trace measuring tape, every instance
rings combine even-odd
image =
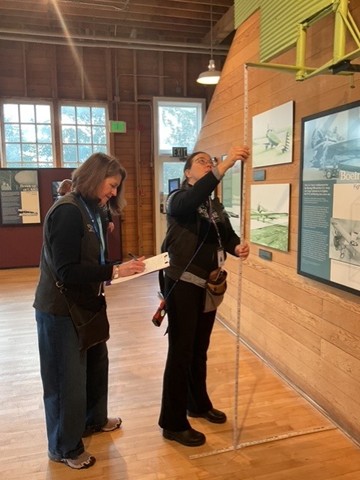
[[[258,445],[282,440],[312,434],[326,431],[337,430],[337,427],[333,426],[320,426],[309,429],[301,431],[293,431],[282,434],[266,437],[262,439],[255,440],[239,443],[241,444],[236,444],[232,447],[229,447],[210,452],[194,455],[192,455],[188,458],[193,459],[200,458],[204,457],[236,450],[243,448],[254,446]]]
[[[233,441],[234,449],[236,445],[238,436],[238,414],[239,392],[240,355],[240,334],[241,304],[242,282],[242,260],[239,258],[238,265],[238,276],[239,280],[238,285],[236,329],[236,341],[235,364],[234,398],[234,418]],[[248,83],[248,67],[244,64],[244,101],[243,134],[244,144],[248,145],[248,108],[249,104]],[[246,162],[243,162],[241,172],[241,185],[242,191],[241,206],[241,226],[240,235],[242,241],[244,239],[245,225],[245,196],[246,174]]]

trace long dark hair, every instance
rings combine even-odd
[[[124,182],[127,175],[126,171],[117,158],[114,157],[101,152],[98,152],[93,154],[81,165],[72,173],[72,183],[73,191],[80,194],[85,198],[96,200],[97,198],[97,189],[103,180],[109,177],[120,175],[122,180],[120,185],[117,189],[117,194],[110,199],[108,203],[111,213],[120,214],[126,203],[124,197]]]

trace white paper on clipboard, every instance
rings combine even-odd
[[[125,281],[132,280],[149,273],[165,268],[169,266],[169,259],[168,252],[165,252],[158,255],[149,258],[144,260],[145,265],[145,269],[143,273],[138,273],[124,277],[120,277],[114,280],[111,280],[111,285],[121,283]]]

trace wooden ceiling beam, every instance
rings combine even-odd
[[[211,0],[130,0],[129,2],[117,0],[56,0],[56,9],[54,0],[0,0],[0,32],[4,35],[10,30],[33,34],[38,30],[41,36],[45,32],[61,34],[63,21],[71,35],[80,34],[104,35],[115,36],[119,38],[135,38],[152,41],[152,40],[175,41],[186,43],[210,43],[208,32],[210,28],[210,10]],[[233,26],[233,20],[224,22],[223,18],[228,17],[228,9],[232,8],[233,0],[213,0],[213,27],[215,43],[219,44],[228,34],[228,27],[224,28],[224,24]],[[221,27],[217,27],[217,22]]]

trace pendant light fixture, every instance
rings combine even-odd
[[[219,81],[221,73],[220,71],[216,70],[215,63],[213,56],[213,17],[212,0],[211,0],[210,7],[210,43],[211,47],[210,52],[210,58],[208,67],[207,71],[200,73],[199,78],[198,76],[197,82],[204,85],[216,85]]]

